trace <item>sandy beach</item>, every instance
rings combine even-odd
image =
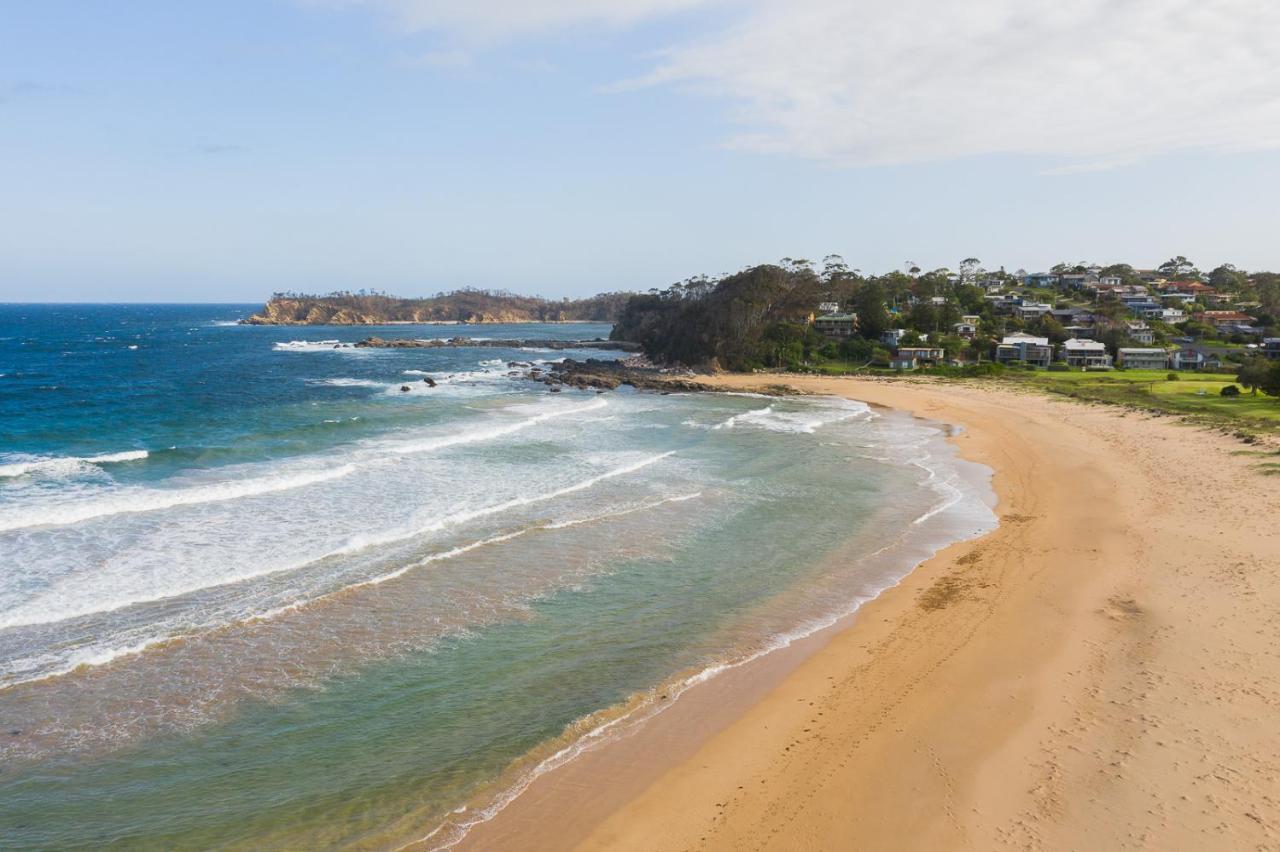
[[[1259,474],[1257,450],[1226,437],[1145,415],[979,386],[844,379],[787,379],[804,392],[842,395],[960,426],[960,453],[993,469],[1000,528],[978,540],[950,546],[859,612],[852,626],[760,669],[754,683],[730,684],[713,701],[695,690],[644,728],[564,770],[547,774],[494,820],[476,828],[463,844],[467,848],[679,850],[692,849],[1280,849],[1280,533],[1280,481]],[[707,379],[737,388],[755,379],[725,375]]]

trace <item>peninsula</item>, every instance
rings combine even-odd
[[[614,322],[632,293],[606,293],[585,298],[555,300],[491,290],[461,289],[424,298],[399,298],[382,293],[363,291],[315,295],[283,292],[273,294],[261,311],[243,320],[244,325],[374,325],[424,323],[478,323]]]

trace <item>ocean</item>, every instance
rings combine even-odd
[[[609,335],[604,324],[289,328],[236,325],[258,305],[0,305],[0,848],[396,848],[414,840],[445,848],[511,800],[532,778],[677,700],[682,691],[843,617],[899,579],[928,551],[994,526],[984,472],[958,459],[942,426],[842,399],[547,390],[510,366],[608,354],[516,348],[359,349],[347,345],[369,335],[587,340]]]

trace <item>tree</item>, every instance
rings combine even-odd
[[[858,317],[859,330],[864,338],[878,340],[890,326],[890,318],[885,306],[884,289],[875,279],[864,282],[860,287],[854,297],[855,311]]]
[[[1280,361],[1272,362],[1268,373],[1259,388],[1268,396],[1280,397]]]
[[[975,257],[969,257],[961,261],[959,267],[961,283],[967,283],[973,281],[982,273],[981,263],[979,259]]]
[[[1237,382],[1251,392],[1252,395],[1256,395],[1258,390],[1263,387],[1272,369],[1272,363],[1262,356],[1255,356],[1241,364],[1235,377]]]
[[[1199,278],[1200,274],[1193,263],[1184,256],[1179,255],[1165,262],[1158,267],[1158,271],[1167,278],[1178,279]]]

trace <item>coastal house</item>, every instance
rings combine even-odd
[[[1054,273],[1046,273],[1043,272],[1027,274],[1024,278],[1024,282],[1025,286],[1047,288],[1054,287],[1059,282],[1059,276]]]
[[[1196,320],[1211,325],[1220,333],[1254,333],[1253,317],[1243,312],[1232,310],[1207,310],[1193,315]]]
[[[840,306],[838,302],[829,301],[820,303],[818,307],[819,314],[824,315],[836,314],[840,312]]]
[[[1150,344],[1154,342],[1154,332],[1146,322],[1138,320],[1125,321],[1125,333],[1132,339],[1140,343],[1146,344]]]
[[[1118,287],[1122,285],[1122,277],[1113,275],[1111,276],[1101,276],[1098,280],[1098,287]]]
[[[973,339],[977,333],[977,324],[973,322],[963,321],[952,325],[953,333],[957,336],[967,339]]]
[[[1029,320],[1041,317],[1049,313],[1052,309],[1051,305],[1043,303],[1024,303],[1015,307],[1013,311],[1014,315],[1024,320]]]
[[[945,359],[945,351],[940,347],[900,347],[897,351],[896,358],[901,359],[911,359],[918,365],[928,364],[930,365],[942,363]]]
[[[1091,368],[1110,367],[1112,362],[1104,344],[1096,341],[1084,339],[1068,339],[1061,346],[1062,358],[1069,366]]]
[[[1259,351],[1265,357],[1275,360],[1280,360],[1280,338],[1264,338]]]
[[[906,329],[898,328],[885,330],[879,338],[881,343],[892,348],[897,348],[902,338],[906,333]]]
[[[1139,369],[1162,370],[1168,367],[1169,356],[1167,350],[1156,348],[1147,348],[1125,347],[1118,349],[1117,357],[1117,365],[1129,369]]]
[[[1150,317],[1170,325],[1175,325],[1187,321],[1187,316],[1186,312],[1179,309],[1171,308],[1164,308],[1158,316]]]
[[[828,338],[847,338],[853,336],[857,327],[857,315],[850,313],[831,313],[816,317],[813,322],[814,329]]]
[[[1189,347],[1185,347],[1176,351],[1170,356],[1169,365],[1173,370],[1190,370],[1201,369],[1205,364],[1206,357],[1203,352]]]
[[[1047,367],[1052,359],[1053,350],[1047,338],[1021,333],[1006,335],[996,347],[995,360],[1000,363],[1023,362],[1034,365]]]

